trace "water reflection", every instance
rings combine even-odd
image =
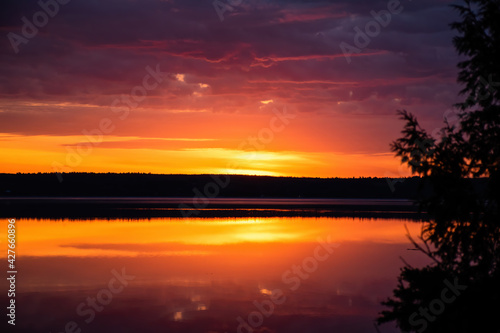
[[[127,221],[94,220],[90,221],[18,220],[19,288],[18,302],[24,306],[19,307],[18,327],[20,332],[64,332],[66,323],[73,321],[82,331],[93,332],[238,332],[341,332],[362,332],[375,331],[372,324],[380,308],[379,302],[391,294],[401,265],[400,256],[416,267],[427,262],[420,254],[410,251],[404,228],[404,221],[395,219],[317,218],[239,218],[183,219],[160,218],[147,220]],[[118,282],[109,283],[116,272],[135,277],[118,293],[109,292],[118,289]],[[92,307],[86,304],[89,297],[99,300],[99,292],[102,307],[88,324]],[[340,244],[331,254],[324,249],[317,250],[319,239]],[[420,223],[406,221],[410,231],[416,235],[420,229]],[[284,302],[273,302],[277,290],[281,291]],[[315,254],[326,259],[314,262]],[[242,325],[238,318],[242,318],[247,325]]]

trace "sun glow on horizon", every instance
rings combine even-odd
[[[121,135],[106,135],[101,138],[82,135],[27,135],[0,133],[0,157],[5,161],[0,168],[1,173],[72,172],[132,172],[166,174],[228,174],[309,177],[354,177],[358,176],[403,177],[410,175],[390,153],[358,154],[335,153],[323,150],[309,151],[297,145],[296,150],[289,150],[295,143],[287,141],[294,138],[288,134],[283,132],[284,138],[263,147],[249,144],[242,145],[248,141],[234,140],[235,135],[227,136],[215,136],[210,133],[199,132],[196,136],[182,135],[159,136]],[[245,134],[239,136],[245,138]]]

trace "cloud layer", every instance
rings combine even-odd
[[[81,135],[83,129],[95,127],[103,117],[116,117],[111,108],[115,99],[125,106],[124,96],[133,102],[129,118],[116,127],[114,135],[159,138],[194,138],[240,140],[260,125],[257,117],[271,115],[272,108],[285,106],[301,118],[292,135],[306,141],[313,135],[308,151],[366,151],[372,153],[386,152],[389,143],[400,130],[396,127],[388,128],[397,109],[409,109],[432,127],[438,126],[444,114],[457,99],[456,68],[457,57],[451,43],[453,34],[448,25],[457,18],[448,1],[299,1],[247,1],[217,2],[188,0],[98,1],[69,1],[66,5],[44,0],[52,14],[32,38],[26,38],[26,21],[40,23],[42,6],[35,1],[9,1],[4,5],[0,29],[2,34],[0,53],[0,133],[59,136]],[[374,24],[376,15],[383,17],[393,5],[401,9],[374,33],[368,31],[369,42],[347,60],[340,44],[356,46],[357,32]],[[155,89],[147,90],[144,98],[138,97],[148,68],[160,68],[162,79]],[[302,140],[289,140],[279,148],[293,150]],[[337,143],[333,147],[321,143],[332,140]],[[351,143],[338,144],[345,137]],[[217,148],[236,148],[228,144]],[[332,134],[339,125],[342,130]]]

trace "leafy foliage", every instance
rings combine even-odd
[[[500,327],[493,314],[500,313],[500,219],[499,213],[500,197],[500,89],[495,80],[500,80],[500,0],[467,0],[464,5],[452,6],[460,12],[462,20],[451,25],[459,34],[453,41],[459,54],[464,55],[468,58],[458,64],[459,70],[458,81],[465,86],[460,94],[466,95],[466,101],[457,105],[460,111],[458,124],[454,125],[445,122],[439,139],[431,137],[419,124],[415,116],[405,111],[398,112],[406,124],[402,132],[403,136],[391,145],[392,151],[433,189],[432,194],[420,200],[421,208],[429,213],[432,218],[423,227],[419,243],[410,238],[417,248],[433,259],[434,264],[419,269],[407,266],[403,268],[393,298],[384,302],[391,310],[382,312],[377,322],[395,321],[402,330],[422,332],[478,332],[480,327],[496,333]],[[448,307],[436,319],[427,321],[419,326],[415,325],[412,315],[439,297],[443,287],[442,282],[445,275],[449,279],[458,278],[469,286],[467,291]],[[471,178],[485,177],[487,181],[484,187],[473,186]]]

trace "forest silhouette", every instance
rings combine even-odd
[[[405,122],[401,137],[391,144],[392,149],[401,160],[411,168],[413,174],[422,177],[422,182],[433,190],[419,200],[420,207],[429,213],[431,219],[424,224],[420,235],[416,239],[409,235],[410,240],[416,248],[433,260],[431,264],[419,269],[406,264],[401,271],[393,297],[383,302],[389,309],[382,312],[377,320],[378,324],[394,321],[403,332],[500,332],[498,316],[500,312],[500,231],[499,210],[500,188],[500,65],[500,0],[471,0],[452,7],[460,14],[461,20],[450,25],[458,33],[453,41],[456,51],[466,59],[458,63],[458,81],[463,87],[461,93],[466,99],[455,106],[459,112],[458,124],[445,123],[441,130],[441,137],[437,139],[428,134],[419,124],[415,116],[404,110],[398,113]],[[486,187],[473,187],[473,180],[480,177],[485,177]]]

